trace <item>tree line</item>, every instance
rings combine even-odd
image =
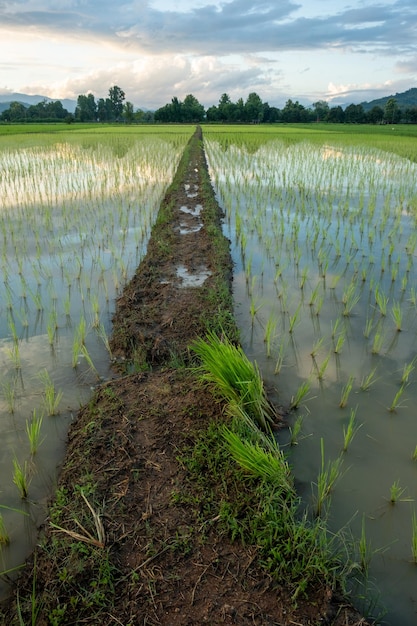
[[[227,93],[222,94],[217,105],[213,105],[206,110],[193,94],[188,94],[183,101],[174,96],[170,102],[153,112],[134,109],[134,105],[126,100],[125,92],[117,85],[110,87],[107,98],[96,99],[92,93],[78,95],[74,114],[68,112],[59,100],[49,102],[45,101],[26,107],[22,103],[14,102],[0,116],[0,122],[33,122],[37,121],[50,122],[62,121],[71,122],[85,122],[162,123],[200,123],[204,122],[257,124],[264,123],[298,123],[321,122],[362,124],[363,123],[381,124],[388,123],[417,123],[417,105],[400,108],[395,98],[390,98],[384,107],[376,106],[367,111],[362,104],[350,104],[344,109],[340,106],[331,107],[325,100],[316,101],[311,107],[305,107],[297,101],[289,99],[282,109],[270,105],[262,100],[256,92],[250,93],[245,101],[241,97],[234,103]]]

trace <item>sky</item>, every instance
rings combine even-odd
[[[60,99],[76,99],[79,94],[93,93],[96,98],[107,97],[110,86],[118,85],[135,107],[154,110],[168,103],[174,96],[182,100],[191,93],[206,107],[217,105],[222,94],[227,93],[233,102],[254,92],[271,105],[282,108],[288,99],[297,100],[306,106],[318,100],[326,100],[331,106],[362,102],[404,91],[417,85],[417,1],[411,0],[119,0],[0,0],[0,94],[17,92]]]

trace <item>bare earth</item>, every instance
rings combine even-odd
[[[190,363],[189,343],[207,330],[207,321],[217,316],[230,323],[229,312],[218,302],[219,283],[230,287],[231,264],[227,245],[213,244],[213,223],[220,224],[221,213],[216,204],[217,216],[209,223],[204,216],[208,203],[213,207],[200,176],[206,166],[203,153],[197,144],[184,171],[184,178],[170,189],[161,209],[168,212],[169,229],[161,222],[155,226],[146,256],[117,304],[112,345],[121,374],[99,388],[94,399],[82,409],[69,434],[67,454],[60,477],[58,494],[35,555],[18,583],[10,602],[3,609],[3,624],[18,624],[17,596],[24,624],[166,625],[171,626],[236,624],[241,625],[320,625],[351,626],[367,623],[336,593],[323,584],[312,590],[294,606],[287,588],[277,586],[258,565],[256,547],[231,541],[219,524],[218,518],[193,497],[193,487],[186,464],[182,462],[185,449],[192,447],[211,420],[226,420],[221,403],[215,402],[210,392],[198,384],[190,370],[178,365]],[[87,528],[97,538],[87,501],[100,514],[105,536],[100,545],[92,546],[49,524],[84,535]],[[33,571],[39,610],[36,622],[31,621]],[[223,300],[230,303],[230,289]]]

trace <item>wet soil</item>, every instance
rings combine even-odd
[[[214,401],[209,389],[201,386],[187,367],[191,360],[190,342],[212,328],[234,333],[231,291],[232,269],[228,243],[221,234],[221,212],[203,176],[207,177],[204,155],[198,134],[165,198],[144,259],[117,304],[112,342],[119,372],[114,379],[100,386],[91,402],[81,410],[69,433],[67,454],[59,479],[57,493],[34,556],[27,565],[24,575],[14,584],[12,597],[2,610],[3,624],[64,624],[197,626],[202,624],[273,625],[319,625],[352,626],[366,623],[344,599],[324,584],[308,590],[308,596],[293,604],[289,590],[276,584],[259,565],[256,547],[231,540],[219,524],[219,518],[195,496],[184,455],[210,423],[227,419],[221,402]],[[31,618],[35,603],[36,621]],[[95,523],[94,512],[100,514]]]

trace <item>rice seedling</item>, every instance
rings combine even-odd
[[[403,385],[409,382],[409,378],[411,374],[414,370],[415,368],[416,358],[414,358],[411,362],[407,363],[404,364],[402,374],[401,380],[401,384]]]
[[[74,335],[72,346],[72,368],[74,369],[78,366],[81,349],[81,344],[77,335]]]
[[[100,323],[99,324],[95,329],[98,336],[99,336],[103,343],[111,360],[113,357],[108,336],[106,330],[104,326],[104,324]]]
[[[11,346],[12,347],[7,348],[7,351],[9,355],[15,370],[20,370],[21,368],[21,360],[19,344],[18,342],[13,342]]]
[[[364,337],[368,339],[372,331],[373,327],[373,319],[368,317],[366,320],[364,331],[363,330]]]
[[[345,291],[342,298],[342,302],[344,306],[342,314],[346,317],[350,316],[354,308],[358,302],[360,298],[360,294],[356,290],[356,285],[352,282]]]
[[[300,321],[299,316],[300,318],[300,311],[302,304],[302,302],[300,302],[295,311],[293,315],[289,315],[289,333],[293,333],[295,327]]]
[[[19,462],[15,456],[13,462],[13,482],[17,487],[20,495],[22,499],[26,499],[28,495],[29,481],[29,474],[26,460],[22,466]]]
[[[89,367],[89,368],[97,378],[98,379],[100,379],[100,375],[98,371],[95,366],[91,356],[85,344],[82,344],[80,347],[81,354],[85,359]]]
[[[344,345],[346,337],[346,329],[343,329],[343,330],[339,335],[334,346],[334,353],[336,354],[340,354]]]
[[[279,347],[278,354],[276,361],[274,372],[274,374],[279,374],[282,368],[284,360],[286,346],[284,342],[284,340],[281,340]]]
[[[402,331],[402,313],[401,304],[398,302],[394,302],[391,308],[391,314],[395,324],[397,332],[398,331]]]
[[[311,353],[310,353],[313,359],[315,359],[324,342],[324,337],[322,337],[315,341],[315,342],[312,349]]]
[[[317,370],[317,376],[320,381],[324,380],[323,379],[329,363],[331,355],[330,351],[320,365]]]
[[[350,375],[348,380],[346,384],[344,385],[342,389],[341,394],[339,405],[340,408],[345,408],[348,402],[349,396],[353,387],[353,383],[355,379],[354,376]]]
[[[381,316],[386,316],[387,312],[388,298],[381,290],[378,284],[376,285],[374,296],[375,294],[375,300],[380,312]]]
[[[398,479],[391,485],[390,490],[390,503],[393,505],[399,501],[405,501],[410,499],[408,498],[402,498],[403,494],[405,493],[406,489],[401,487]]]
[[[417,446],[416,444],[414,451],[412,455],[412,459],[413,461],[417,461]]]
[[[257,364],[249,361],[241,347],[233,345],[228,339],[221,340],[215,333],[208,333],[204,339],[198,339],[191,344],[191,348],[201,361],[201,365],[195,369],[203,380],[215,384],[215,392],[224,398],[230,403],[242,407],[262,429],[267,430],[273,419],[273,410],[265,395],[264,385]]]
[[[369,571],[369,567],[371,562],[372,557],[374,553],[370,542],[367,538],[366,534],[365,521],[365,517],[363,514],[362,519],[361,534],[358,545],[359,549],[360,567],[365,576],[367,576]]]
[[[40,372],[39,377],[44,386],[43,391],[43,399],[45,408],[48,416],[53,416],[59,414],[59,405],[61,401],[63,394],[61,391],[56,391],[54,383],[51,379],[49,374],[45,368],[44,370]]]
[[[321,516],[325,503],[328,499],[336,483],[340,478],[342,474],[341,469],[343,461],[341,456],[334,460],[329,462],[325,466],[324,443],[322,437],[320,442],[321,456],[321,468],[316,482],[317,491],[315,499],[315,512],[317,516]]]
[[[3,397],[6,402],[9,414],[14,414],[16,405],[16,377],[12,381],[8,381],[2,382],[2,393]]]
[[[289,427],[291,437],[290,438],[290,445],[293,446],[298,444],[299,435],[301,432],[304,419],[304,415],[299,415],[295,420],[293,425]]]
[[[252,327],[254,324],[255,318],[257,315],[258,311],[262,308],[263,304],[258,304],[258,299],[252,296],[251,295],[250,306],[250,312]]]
[[[0,546],[2,546],[9,545],[10,541],[10,537],[7,531],[3,516],[0,512]]]
[[[272,357],[271,356],[272,345],[275,335],[276,325],[276,321],[271,315],[267,321],[265,329],[264,337],[264,341],[266,345],[266,353],[268,358]]]
[[[292,396],[290,404],[290,409],[293,410],[298,408],[303,400],[305,400],[307,395],[311,388],[311,384],[309,380],[304,380],[301,384],[297,389],[294,395]]]
[[[350,414],[349,421],[346,427],[343,425],[343,436],[344,440],[343,447],[343,452],[347,451],[349,446],[357,432],[361,428],[362,424],[357,425],[356,420],[357,406],[355,409],[351,409]]]
[[[363,376],[361,381],[360,388],[363,391],[369,391],[370,387],[375,383],[377,379],[375,378],[377,369],[377,367],[375,367],[367,374]]]
[[[314,304],[318,296],[319,290],[321,285],[320,281],[315,287],[312,292],[310,298],[309,302],[309,306],[312,307]]]
[[[31,455],[35,455],[41,442],[40,440],[43,417],[42,415],[38,417],[35,408],[32,414],[32,418],[30,422],[27,419],[26,424],[26,431],[30,447],[30,451]]]
[[[391,412],[396,412],[399,407],[404,406],[402,401],[401,399],[403,394],[405,390],[406,385],[402,384],[400,388],[396,393],[391,404],[388,409]]]
[[[377,327],[377,329],[374,336],[371,349],[372,354],[380,354],[381,351],[383,347],[385,340],[385,335],[381,329]]]
[[[417,564],[417,518],[415,510],[413,510],[412,519],[412,537],[411,546],[412,558],[414,563]]]

